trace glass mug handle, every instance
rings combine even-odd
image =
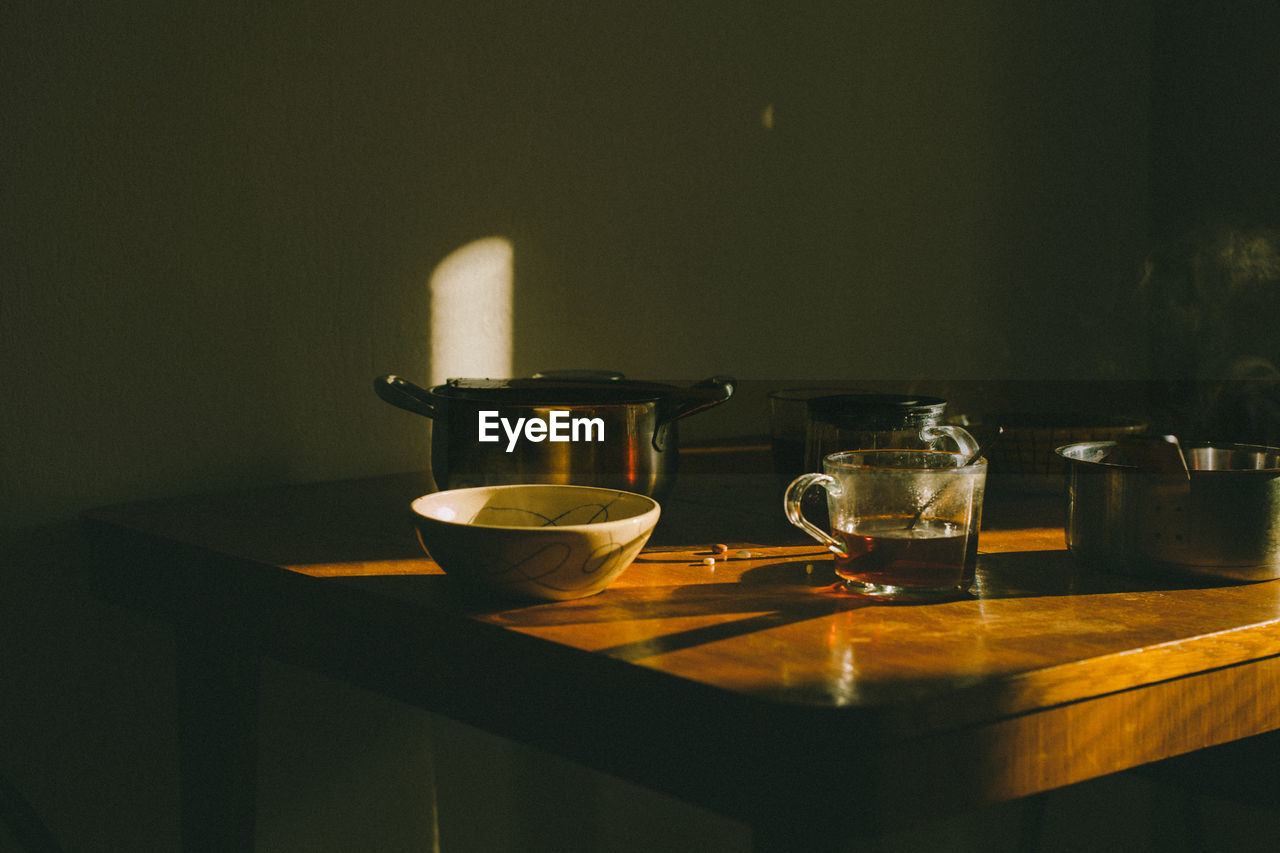
[[[795,479],[788,487],[784,497],[784,507],[786,516],[791,523],[821,543],[841,551],[844,545],[803,516],[801,506],[802,497],[811,487],[822,486],[830,495],[838,496],[840,492],[836,479],[826,474],[818,473],[806,473]]]
[[[924,426],[920,431],[920,438],[933,446],[933,442],[949,437],[958,447],[958,452],[966,460],[974,456],[980,450],[980,445],[970,433],[961,427],[948,425]]]

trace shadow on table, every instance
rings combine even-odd
[[[1099,573],[1082,566],[1065,550],[980,555],[975,596],[934,604],[873,602],[842,591],[830,560],[808,561],[787,560],[764,564],[745,571],[737,583],[701,583],[661,587],[618,587],[586,599],[494,611],[493,620],[518,629],[661,619],[715,620],[599,650],[619,659],[633,660],[694,647],[866,607],[926,608],[935,606],[964,608],[980,601],[1018,598],[1118,594],[1158,590],[1206,588],[1231,585],[1204,579],[1146,579]]]
[[[843,591],[830,560],[779,560],[746,569],[736,582],[698,582],[661,586],[616,586],[592,597],[560,602],[531,602],[499,598],[459,586],[445,576],[369,576],[346,580],[382,595],[464,610],[485,621],[515,629],[554,629],[560,627],[652,622],[656,620],[686,620],[655,636],[646,636],[595,650],[617,659],[633,661],[728,640],[862,608],[946,608],[950,614],[1002,599],[1120,594],[1161,590],[1209,588],[1234,585],[1206,579],[1150,579],[1100,573],[1082,565],[1063,549],[980,555],[974,595],[945,602],[889,604],[867,600]]]
[[[1207,577],[1149,576],[1126,575],[1104,572],[1083,564],[1068,551],[1059,549],[988,554],[980,554],[974,590],[979,598],[986,599],[1141,592],[1164,590],[1207,589],[1239,585],[1238,582]]]

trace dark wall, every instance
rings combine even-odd
[[[1153,235],[1157,243],[1170,242],[1212,217],[1258,224],[1280,225],[1280,48],[1280,5],[1256,0],[1228,0],[1220,4],[1175,0],[1155,4],[1152,43],[1151,170]]]
[[[1233,0],[1223,3],[1166,2],[1155,5],[1152,48],[1151,169],[1152,252],[1143,290],[1155,409],[1164,413],[1166,429],[1204,440],[1280,444],[1280,282],[1280,49],[1280,5]]]

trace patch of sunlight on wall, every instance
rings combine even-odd
[[[511,376],[513,349],[513,245],[503,237],[487,237],[470,242],[453,251],[436,266],[430,278],[431,315],[430,326],[430,375],[432,386],[451,378],[503,378]]]

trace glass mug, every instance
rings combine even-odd
[[[922,429],[922,438],[953,437],[961,450],[879,449],[844,451],[828,455],[823,461],[823,472],[805,474],[792,481],[783,500],[788,520],[835,553],[835,569],[849,591],[872,599],[923,601],[963,596],[974,581],[987,464],[983,458],[965,464],[978,450],[975,440],[961,428],[944,426]],[[806,491],[819,486],[826,490],[830,532],[812,523],[802,512],[801,502]]]

